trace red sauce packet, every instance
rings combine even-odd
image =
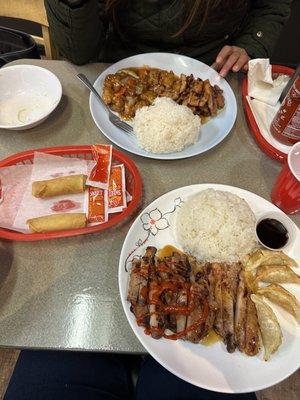
[[[86,182],[86,184],[91,186],[96,187],[103,189],[108,189],[110,172],[111,165],[112,151],[112,145],[107,145],[102,144],[98,145],[92,145],[91,148],[93,155],[93,157],[96,163],[91,172]]]
[[[108,213],[113,213],[122,211],[123,209],[127,207],[126,197],[125,178],[125,169],[123,164],[118,165],[111,166],[111,171],[110,176],[108,192]]]
[[[88,222],[91,224],[100,224],[108,221],[108,191],[95,187],[89,187],[88,192]]]

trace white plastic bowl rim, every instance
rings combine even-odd
[[[56,85],[57,98],[53,98],[52,105],[48,108],[41,114],[38,117],[27,122],[22,123],[13,125],[13,124],[6,125],[4,124],[0,124],[0,128],[3,129],[13,130],[29,128],[34,126],[46,119],[54,110],[58,105],[61,99],[62,95],[62,86],[60,81],[56,75],[47,69],[39,66],[28,64],[22,64],[16,65],[6,67],[6,66],[0,69],[0,74],[2,75],[6,73],[7,71],[18,70],[30,69],[42,72],[46,74],[52,80],[51,85],[52,90]],[[32,75],[34,78],[34,71]]]

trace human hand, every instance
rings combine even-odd
[[[235,46],[231,46],[225,45],[221,50],[216,58],[216,60],[212,66],[215,70],[219,71],[219,74],[224,78],[230,70],[237,72],[241,70],[245,72],[248,70],[248,63],[250,59],[245,49]]]

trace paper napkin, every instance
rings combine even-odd
[[[269,59],[254,59],[249,61],[248,80],[248,92],[249,96],[272,106],[276,105],[283,90],[289,80],[289,76],[285,75],[280,75],[275,79],[272,78],[272,70]]]
[[[269,59],[254,59],[249,62],[248,79],[248,94],[247,99],[253,115],[263,137],[274,147],[287,154],[291,147],[280,142],[273,137],[270,132],[270,125],[280,106],[279,98],[290,77],[286,75],[280,75],[274,80],[272,76],[272,71]]]

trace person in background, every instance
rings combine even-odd
[[[255,393],[235,394],[226,394],[209,391],[192,385],[176,377],[161,366],[151,356],[127,356],[119,354],[53,351],[35,351],[23,350],[20,355],[8,388],[5,395],[4,400],[256,400]],[[132,375],[133,367],[134,361],[136,373]],[[135,375],[135,379],[131,378]]]
[[[44,0],[53,41],[61,56],[77,64],[83,64],[94,61],[108,62],[112,63],[129,56],[141,53],[156,52],[166,52],[182,54],[199,60],[214,67],[224,77],[230,71],[246,71],[249,59],[270,57],[282,27],[289,16],[292,0],[142,0]]]

